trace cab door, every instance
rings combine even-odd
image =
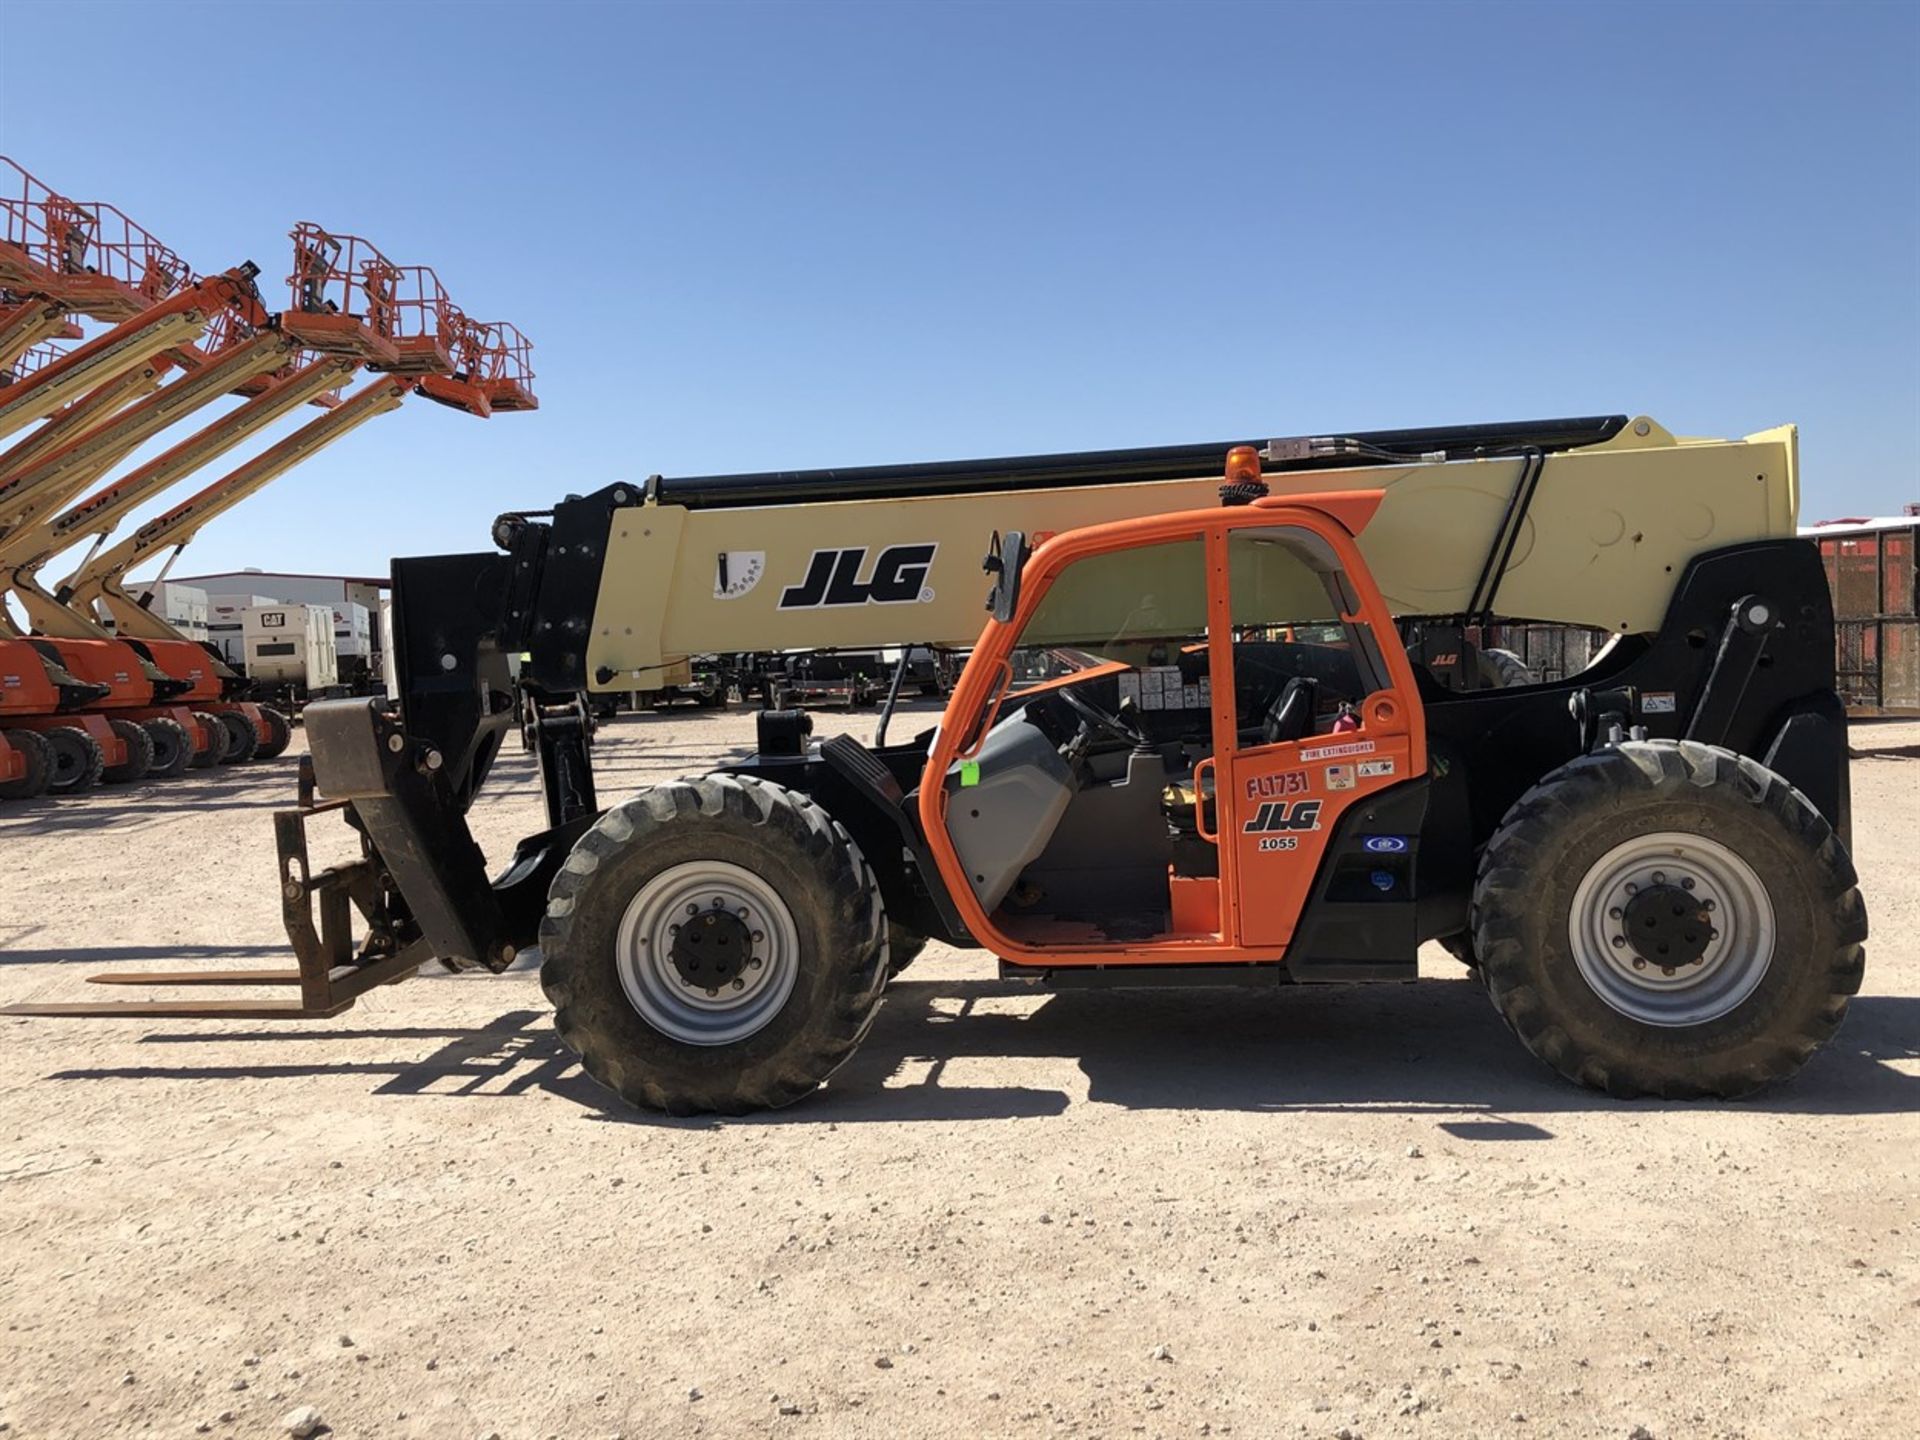
[[[1273,509],[1271,523],[1237,524],[1220,538],[1227,577],[1223,644],[1215,643],[1214,670],[1229,675],[1229,687],[1214,687],[1217,711],[1231,706],[1231,745],[1219,748],[1218,772],[1220,849],[1236,943],[1263,955],[1288,946],[1310,898],[1335,825],[1346,810],[1425,770],[1424,735],[1412,674],[1388,612],[1347,533],[1317,511]],[[1385,854],[1410,850],[1415,837],[1384,833],[1365,842]]]

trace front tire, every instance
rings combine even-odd
[[[222,763],[227,743],[227,732],[219,716],[211,712],[190,712],[199,733],[191,736],[195,748],[188,763],[190,769],[209,769]]]
[[[47,793],[58,795],[78,795],[90,791],[100,782],[104,769],[103,749],[91,734],[76,726],[54,726],[40,733],[47,743],[52,764]]]
[[[1735,752],[1690,741],[1628,742],[1576,760],[1549,774],[1514,805],[1483,853],[1473,901],[1474,944],[1493,1003],[1528,1048],[1567,1078],[1619,1096],[1742,1096],[1793,1074],[1837,1028],[1862,979],[1867,920],[1849,855],[1812,804],[1779,775]]]
[[[124,758],[116,765],[105,767],[102,778],[108,783],[121,784],[135,783],[146,778],[152,767],[154,756],[154,742],[142,725],[123,719],[111,719],[108,723],[114,735],[122,744],[125,751]]]
[[[872,1022],[888,973],[887,925],[876,878],[846,830],[804,795],[753,778],[716,775],[656,786],[610,811],[579,840],[553,883],[540,932],[543,986],[556,1008],[556,1028],[589,1074],[630,1103],[679,1115],[709,1112],[735,1114],[792,1103],[815,1090],[850,1056]]]
[[[221,764],[239,764],[249,762],[257,756],[262,740],[261,730],[251,716],[240,710],[218,712],[218,718],[225,730],[227,739]]]
[[[888,931],[890,956],[888,970],[889,978],[899,975],[919,956],[928,943],[928,937],[910,932],[895,922],[888,921]]]
[[[292,737],[292,722],[284,712],[272,707],[261,706],[263,733],[255,754],[257,759],[271,759],[283,754],[290,745]]]
[[[152,779],[170,779],[178,776],[188,767],[193,755],[193,743],[185,727],[170,718],[160,717],[144,722],[142,727],[147,733],[152,749],[152,762],[147,775]]]
[[[1440,937],[1438,943],[1458,962],[1477,977],[1480,972],[1480,962],[1474,947],[1473,931],[1469,929],[1448,936]]]
[[[21,800],[37,798],[46,793],[53,771],[53,757],[47,741],[38,733],[22,729],[11,729],[4,732],[4,738],[8,746],[21,756],[25,773],[17,778],[0,783],[0,800]]]

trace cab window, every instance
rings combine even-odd
[[[1330,544],[1313,532],[1293,526],[1234,530],[1228,544],[1236,722],[1243,744],[1275,743],[1330,731],[1369,695],[1389,685],[1381,653],[1369,626],[1358,616],[1361,602]]]

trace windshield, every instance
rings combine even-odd
[[[1203,541],[1196,537],[1088,557],[1060,572],[1036,608],[1010,658],[1013,693],[1062,682],[1096,671],[1176,664],[1181,653],[1204,647],[1206,638],[1206,600]]]

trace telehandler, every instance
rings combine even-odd
[[[560,1035],[594,1077],[632,1103],[679,1113],[744,1111],[796,1101],[824,1082],[861,1041],[887,984],[929,937],[994,953],[1004,976],[1055,988],[1412,981],[1423,940],[1450,941],[1525,1046],[1566,1077],[1623,1096],[1737,1096],[1793,1073],[1836,1028],[1861,981],[1866,917],[1849,854],[1846,722],[1834,689],[1831,608],[1816,551],[1795,537],[1797,441],[1790,426],[1737,441],[1678,440],[1649,419],[1616,416],[905,467],[623,483],[494,525],[498,552],[394,561],[398,705],[360,699],[311,705],[301,807],[277,816],[281,887],[298,970],[99,977],[115,983],[298,984],[300,1000],[21,1007],[40,1013],[324,1017],[428,962],[501,971],[536,943]],[[805,712],[762,711],[757,755],[600,807],[588,761],[586,707],[561,700],[628,688],[692,653],[810,646],[972,646],[939,724],[905,742],[840,737],[814,743]],[[1456,656],[1472,628],[1500,617],[1595,626],[1614,638],[1584,674],[1499,688],[1440,684],[1405,637]],[[550,828],[523,840],[492,883],[465,817],[517,712],[508,660],[517,655],[521,681],[550,697],[534,722]],[[362,859],[321,873],[308,867],[305,824],[337,808],[360,833]]]

